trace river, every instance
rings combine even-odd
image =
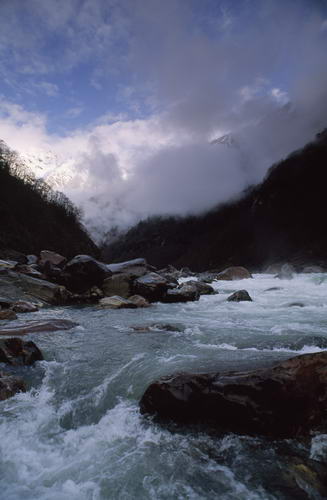
[[[33,334],[26,337],[36,342],[43,352],[45,360],[33,366],[11,369],[27,380],[29,390],[0,403],[0,499],[17,500],[187,499],[256,500],[296,498],[280,488],[281,475],[287,468],[289,456],[299,456],[304,460],[310,458],[327,463],[327,435],[316,436],[304,441],[289,440],[277,441],[231,434],[209,435],[200,430],[164,428],[139,414],[138,403],[146,387],[158,377],[180,371],[202,372],[260,367],[300,354],[327,350],[327,274],[301,274],[290,280],[279,280],[270,275],[258,274],[252,279],[231,282],[221,281],[213,285],[220,294],[201,297],[200,301],[183,304],[156,304],[147,309],[127,310],[102,310],[95,306],[81,307],[49,308],[20,317],[20,321],[53,317],[74,320],[80,325],[69,331]],[[227,296],[237,289],[247,289],[254,302],[226,303]],[[171,325],[176,331],[162,329],[162,325]]]

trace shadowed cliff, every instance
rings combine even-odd
[[[251,188],[238,200],[218,207],[204,215],[181,218],[153,217],[139,223],[120,238],[111,244],[105,245],[102,250],[103,258],[108,261],[125,260],[143,255],[152,265],[163,267],[170,263],[177,267],[188,266],[194,270],[199,271],[211,268],[222,268],[228,265],[245,265],[255,270],[273,262],[290,261],[297,265],[310,263],[327,264],[327,235],[325,217],[327,206],[327,130],[317,136],[316,140],[279,163],[271,167],[265,179],[260,185]]]

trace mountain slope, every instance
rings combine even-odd
[[[53,190],[43,180],[38,180],[20,164],[19,157],[8,148],[2,141],[0,147],[0,249],[12,249],[26,253],[33,253],[37,254],[43,249],[48,249],[59,252],[68,257],[81,253],[86,253],[97,256],[98,249],[88,235],[80,222],[78,209],[74,206],[66,196],[59,192]]]
[[[115,242],[102,248],[103,258],[110,261],[123,260],[140,256],[147,258],[150,263],[160,267],[171,263],[177,267],[188,266],[197,271],[229,265],[246,265],[253,269],[261,267],[269,263],[288,260],[296,264],[313,263],[327,263],[327,235],[325,217],[327,206],[326,188],[327,184],[327,130],[318,135],[316,140],[270,169],[263,183],[249,190],[241,199],[217,208],[209,213],[197,217],[175,218],[154,217],[140,223]]]

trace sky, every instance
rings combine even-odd
[[[260,182],[271,165],[314,138],[327,124],[327,0],[114,0],[0,0],[0,139],[27,158],[37,174],[53,181],[77,204],[83,207],[87,226],[97,238],[113,226],[127,227],[147,215],[198,213],[237,196],[250,184]],[[228,134],[229,141],[214,141]]]

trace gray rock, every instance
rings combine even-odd
[[[0,340],[0,362],[5,363],[16,366],[23,365],[31,365],[40,360],[44,359],[41,352],[34,342],[30,341],[23,341],[22,339],[13,337],[15,338],[4,339],[6,340]]]
[[[236,302],[245,301],[252,301],[252,299],[246,290],[240,290],[235,292],[227,298],[227,301],[232,301]]]
[[[194,280],[186,282],[189,285],[193,285],[197,289],[201,296],[202,295],[207,295],[218,294],[218,292],[214,290],[214,288],[207,283],[202,281],[192,281]]]
[[[26,335],[26,334],[42,332],[47,332],[64,330],[68,330],[78,325],[78,324],[69,320],[60,319],[52,318],[41,320],[34,320],[26,321],[23,325],[7,326],[7,324],[5,328],[0,328],[0,335],[7,336]]]
[[[39,310],[37,306],[34,304],[30,302],[24,301],[16,301],[12,306],[12,310],[18,313],[25,313],[32,312],[36,312]]]
[[[124,273],[115,274],[112,276],[104,280],[102,287],[103,292],[106,297],[117,295],[124,298],[128,298],[133,292],[133,283],[134,279],[133,275],[124,272]]]
[[[156,273],[152,272],[138,278],[134,282],[134,289],[135,293],[140,295],[147,299],[150,302],[154,302],[162,300],[163,297],[170,286],[167,280],[158,274]]]
[[[44,280],[40,280],[27,275],[13,272],[14,271],[6,270],[0,272],[0,296],[10,301],[25,301],[32,302],[36,299],[44,304],[62,305],[69,302],[70,294],[65,287]]]
[[[32,254],[28,255],[27,256],[27,264],[30,265],[37,264],[38,260],[38,257],[36,255]]]
[[[114,264],[108,264],[107,267],[113,274],[122,273],[127,273],[134,278],[138,278],[146,274],[150,271],[155,270],[155,268],[149,265],[144,258],[138,258],[131,260]]]
[[[150,305],[150,303],[143,297],[139,295],[134,295],[129,297],[129,301],[133,302],[138,308],[147,307],[151,306]]]
[[[26,392],[26,386],[24,382],[20,377],[10,376],[0,371],[0,401],[7,399],[13,396],[19,392]]]
[[[304,267],[302,272],[305,273],[320,273],[324,272],[322,268],[322,267],[316,265],[312,265],[310,266],[306,266]]]
[[[133,302],[129,300],[122,297],[116,296],[112,296],[110,297],[106,297],[100,300],[98,305],[102,308],[114,309],[131,308],[137,308],[138,306]]]
[[[216,275],[215,279],[220,280],[236,280],[252,278],[252,276],[250,272],[245,268],[240,266],[234,266],[236,267],[231,267],[227,268],[221,272]]]
[[[47,263],[49,263],[54,266],[59,267],[63,267],[67,260],[65,257],[59,254],[52,251],[46,250],[42,250],[40,253],[40,257],[38,262],[41,267],[42,267]]]
[[[193,284],[189,284],[188,282],[180,286],[180,287],[168,290],[161,300],[166,303],[175,303],[182,302],[195,301],[199,300],[200,296],[200,291],[199,293],[198,287]]]

